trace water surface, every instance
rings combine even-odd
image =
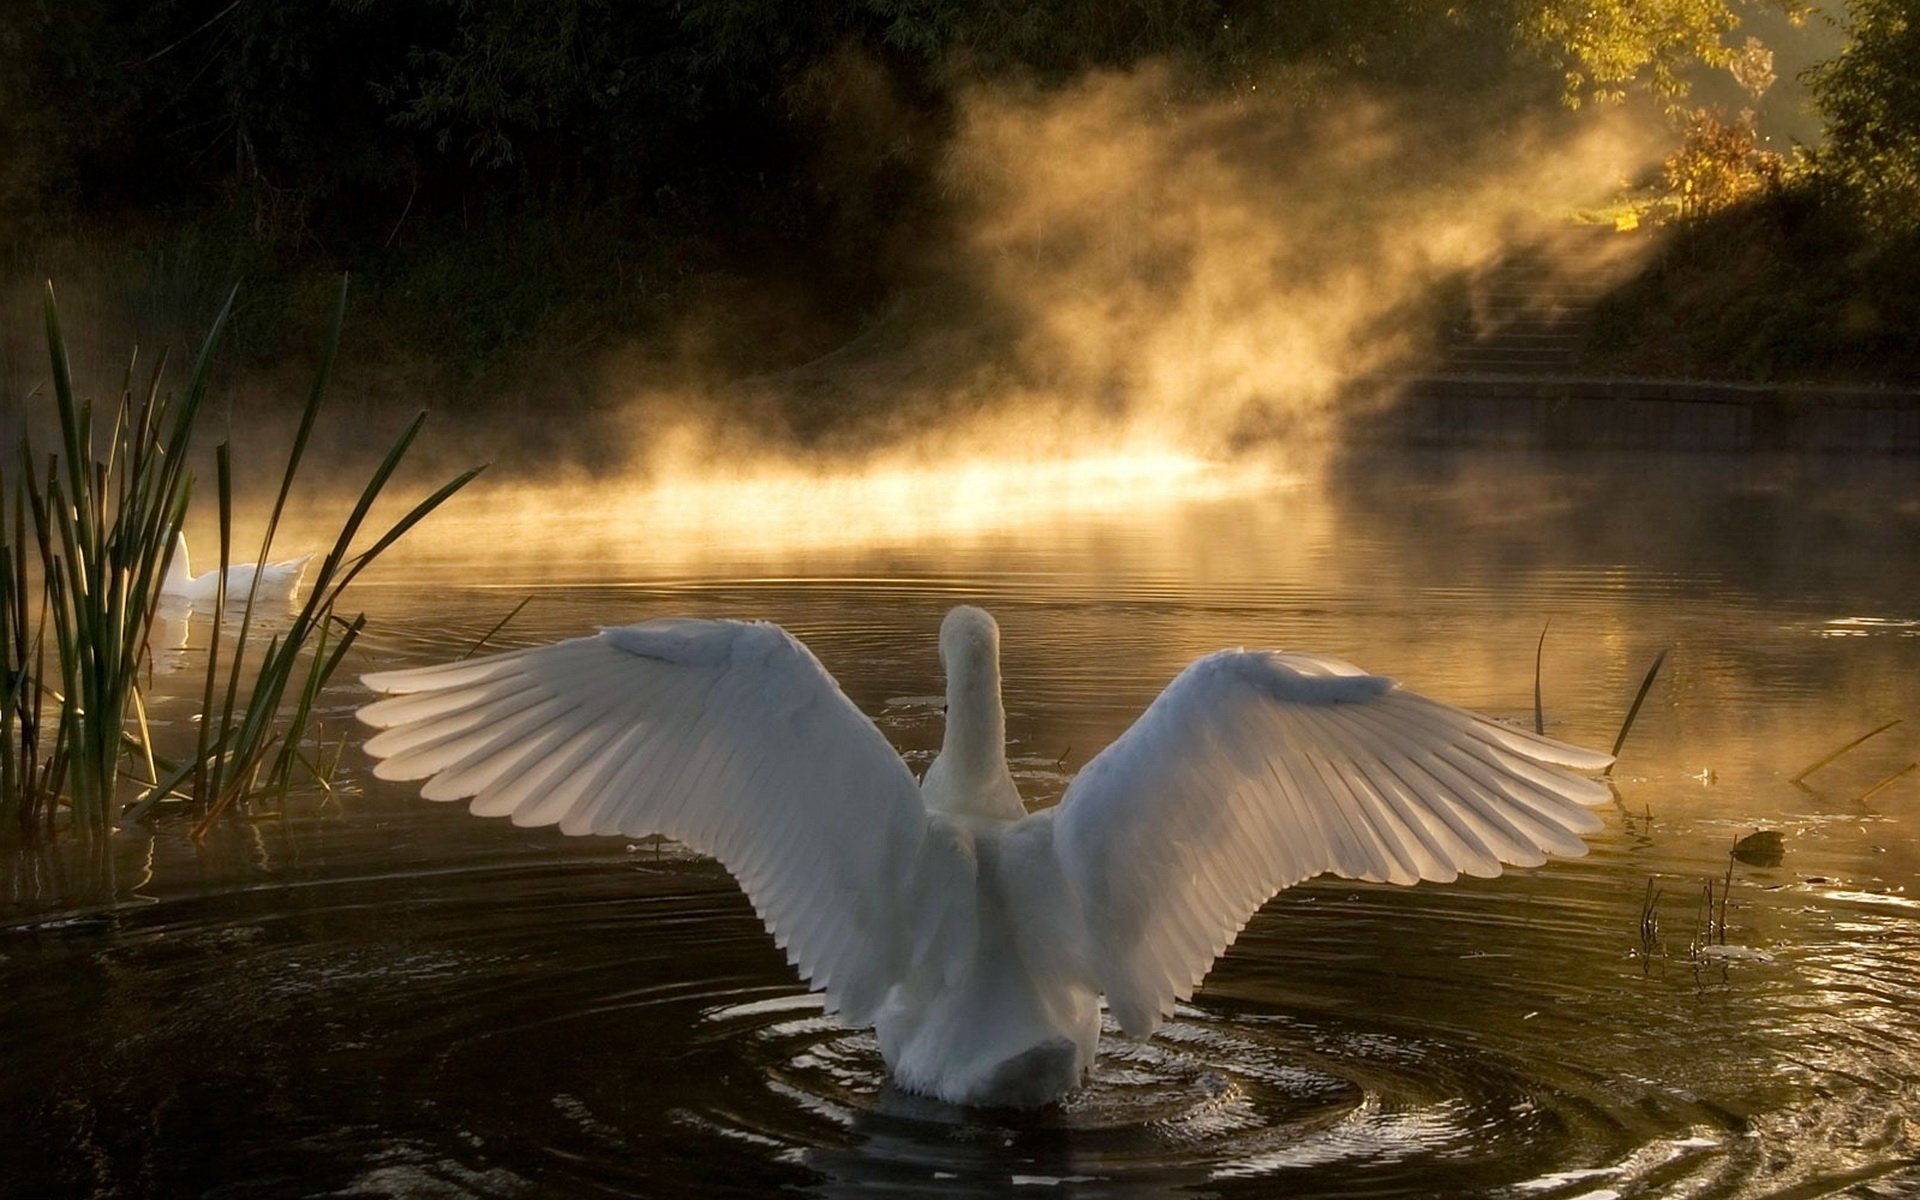
[[[0,1193],[25,1195],[410,1196],[905,1194],[1432,1196],[1901,1196],[1920,1188],[1920,771],[1872,789],[1920,756],[1920,498],[1899,461],[1620,456],[1569,459],[1401,454],[1347,459],[1310,478],[1192,475],[1149,495],[1110,479],[974,520],[860,513],[859,497],[781,495],[778,518],[582,495],[457,509],[357,592],[372,621],[357,671],[459,655],[523,597],[534,599],[493,642],[521,646],[669,613],[772,618],[801,635],[918,769],[940,739],[937,623],[954,602],[984,603],[1002,622],[1014,771],[1031,805],[1047,805],[1192,656],[1225,645],[1272,645],[1336,653],[1434,696],[1530,723],[1535,643],[1547,621],[1542,694],[1550,734],[1604,747],[1654,654],[1672,648],[1615,775],[1619,799],[1587,858],[1440,888],[1313,881],[1269,903],[1162,1034],[1142,1044],[1109,1037],[1090,1087],[1040,1114],[969,1113],[891,1091],[869,1036],[835,1026],[796,981],[721,868],[675,847],[514,829],[373,781],[351,748],[332,794],[303,796],[292,817],[229,824],[197,847],[177,820],[122,832],[103,853],[68,844],[6,863],[0,1001],[7,1037]],[[1778,866],[1729,861],[1733,841],[1762,828],[1785,835]],[[1902,724],[1795,786],[1788,777],[1855,735],[1896,717]],[[155,666],[187,676],[207,635],[203,618]],[[183,730],[195,706],[184,686],[155,703],[155,720]],[[366,693],[345,682],[326,698],[336,728]],[[1702,901],[1709,880],[1726,910],[1723,942]]]

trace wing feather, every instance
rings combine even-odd
[[[360,719],[383,730],[366,743],[380,778],[419,781],[429,800],[471,799],[472,811],[529,826],[557,824],[565,834],[669,835],[720,859],[742,884],[754,908],[790,961],[849,1021],[867,1023],[914,953],[900,910],[928,823],[914,778],[880,732],[846,697],[807,649],[778,627],[762,623],[674,619],[600,631],[598,635],[461,663],[366,675],[368,685],[393,695],[360,709]]]
[[[1584,807],[1610,798],[1607,787],[1570,771],[1602,768],[1611,757],[1523,731],[1399,689],[1397,684],[1336,659],[1275,652],[1224,651],[1199,660],[1180,675],[1127,732],[1082,769],[1053,815],[1055,852],[1084,912],[1096,971],[1113,1014],[1127,1033],[1144,1036],[1193,990],[1259,906],[1279,890],[1321,873],[1402,884],[1498,874],[1503,864],[1537,865],[1549,854],[1578,855],[1601,822]]]

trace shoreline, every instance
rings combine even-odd
[[[1352,394],[1367,407],[1348,418],[1345,434],[1362,442],[1498,448],[1771,451],[1829,453],[1920,454],[1920,390],[1820,384],[1749,384],[1589,376],[1435,374],[1356,379]]]

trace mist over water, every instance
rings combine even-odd
[[[1606,108],[1523,116],[1466,101],[1445,108],[1356,89],[1325,92],[1310,103],[1283,85],[1219,98],[1154,65],[1094,75],[1056,89],[984,87],[964,95],[942,171],[954,231],[908,253],[923,284],[900,293],[853,340],[810,363],[741,381],[676,383],[655,368],[636,386],[622,381],[636,359],[618,354],[606,360],[606,390],[620,398],[618,428],[596,461],[655,479],[707,482],[766,463],[777,473],[843,474],[986,459],[1021,464],[1111,456],[1257,457],[1296,470],[1311,463],[1356,409],[1392,397],[1394,376],[1431,369],[1445,342],[1446,292],[1513,250],[1569,255],[1595,280],[1616,279],[1645,248],[1636,238],[1564,248],[1552,238],[1578,207],[1604,204],[1659,155],[1660,127],[1638,110]],[[711,381],[724,377],[727,344],[697,336]]]
[[[1542,679],[1548,733],[1604,747],[1653,654],[1672,649],[1613,777],[1619,795],[1589,856],[1491,880],[1404,889],[1326,880],[1288,891],[1264,909],[1162,1035],[1142,1044],[1109,1037],[1090,1088],[1034,1118],[953,1110],[890,1091],[870,1037],[834,1026],[802,990],[721,868],[673,848],[514,829],[373,781],[353,748],[331,794],[306,796],[289,819],[222,825],[203,847],[172,823],[125,832],[102,859],[71,843],[12,862],[0,971],[13,1027],[31,1030],[0,1093],[16,1134],[0,1153],[7,1175],[58,1192],[193,1188],[214,1177],[243,1195],[762,1194],[1000,1194],[1017,1185],[1066,1194],[1696,1196],[1903,1195],[1920,1145],[1910,1110],[1920,1049],[1915,774],[1861,797],[1916,756],[1913,730],[1901,725],[1794,787],[1787,779],[1846,740],[1920,703],[1918,508],[1901,462],[1688,456],[1341,453],[1312,475],[1108,482],[1138,503],[1088,503],[1082,488],[968,525],[860,522],[858,503],[800,506],[844,536],[746,537],[765,501],[673,518],[636,497],[587,522],[594,497],[552,497],[517,517],[454,510],[356,591],[374,619],[354,671],[455,658],[527,595],[533,600],[490,644],[511,648],[668,613],[773,618],[802,636],[918,770],[941,737],[934,630],[952,603],[984,603],[1003,623],[1012,767],[1030,805],[1047,805],[1192,656],[1225,645],[1276,645],[1338,654],[1434,696],[1530,724],[1535,641],[1550,618]],[[182,734],[195,700],[166,686],[206,642],[205,617],[159,662],[155,722]],[[1728,864],[1733,840],[1763,827],[1785,835],[1779,865]],[[1710,934],[1701,890],[1731,879],[1724,947]],[[322,705],[341,724],[367,693],[343,680]]]

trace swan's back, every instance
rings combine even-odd
[[[1009,823],[933,814],[905,917],[913,925],[914,954],[909,972],[876,1017],[876,1037],[898,1083],[961,1104],[1028,1107],[1049,1102],[1080,1084],[1097,1051],[1100,995],[1085,953],[1085,924],[1055,856],[1050,812]]]

